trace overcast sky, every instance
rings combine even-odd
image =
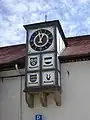
[[[25,35],[25,30],[23,27],[23,25],[33,23],[39,22],[43,22],[45,19],[45,14],[47,14],[47,20],[59,20],[63,29],[64,33],[66,37],[78,36],[90,34],[90,0],[0,0],[0,46],[5,46],[9,45],[25,43],[26,42]]]

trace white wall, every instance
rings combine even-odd
[[[18,80],[15,76],[15,78],[11,79],[13,78],[7,78],[3,79],[3,83],[1,80],[0,82],[0,120],[18,120],[19,116],[19,105],[20,107],[19,102],[19,86],[20,82],[18,77]]]
[[[60,55],[60,54],[65,48],[65,44],[57,28],[56,30],[57,42],[57,51],[59,55]]]
[[[90,120],[90,61],[85,61],[87,62],[80,62],[70,63],[66,63],[61,65],[62,84],[62,103],[60,107],[57,107],[54,102],[51,95],[48,100],[48,104],[47,108],[45,108],[41,107],[40,103],[39,98],[37,95],[35,101],[35,106],[33,109],[29,108],[28,107],[25,101],[24,94],[22,91],[22,95],[23,93],[22,100],[22,120],[34,120],[34,115],[38,113],[42,113],[44,115],[44,119],[47,120]],[[20,116],[18,117],[18,111],[20,104],[20,76],[17,80],[17,78],[4,79],[3,84],[1,80],[0,83],[0,120],[19,120]],[[22,85],[24,89],[24,76],[23,78],[23,83]],[[69,76],[68,74],[69,71]],[[19,114],[20,115],[20,112]]]

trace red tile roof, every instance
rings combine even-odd
[[[12,46],[2,47],[0,49],[0,65],[9,63],[17,60],[24,57],[26,52],[25,45],[26,44],[22,44],[20,45],[16,45]]]
[[[80,36],[76,37],[66,38],[66,39],[68,43],[68,45],[65,49],[65,51],[64,49],[60,56],[61,57],[68,57],[72,56],[70,57],[75,56],[86,55],[90,55],[90,35],[86,35],[88,36]]]
[[[68,43],[68,47],[71,46],[77,46],[90,44],[90,35],[86,35],[82,36],[79,36],[66,38],[66,40]]]
[[[77,55],[86,54],[90,54],[90,44],[87,44],[87,45],[73,46],[72,46],[65,48],[65,49],[61,54],[60,56],[68,56]]]

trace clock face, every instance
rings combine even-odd
[[[42,51],[48,49],[51,45],[53,40],[53,36],[51,32],[49,30],[43,29],[42,29],[35,31],[31,36],[30,41],[30,45],[33,50],[38,51]]]

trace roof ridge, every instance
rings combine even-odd
[[[76,39],[77,41],[78,37],[80,39],[81,38],[85,39],[83,38],[89,37],[90,39],[90,35],[82,35],[78,36],[68,37],[66,37],[67,41],[69,38],[69,40]]]
[[[24,44],[17,44],[5,46],[0,47],[0,49],[12,47],[21,46],[26,45],[26,43],[22,43]]]

